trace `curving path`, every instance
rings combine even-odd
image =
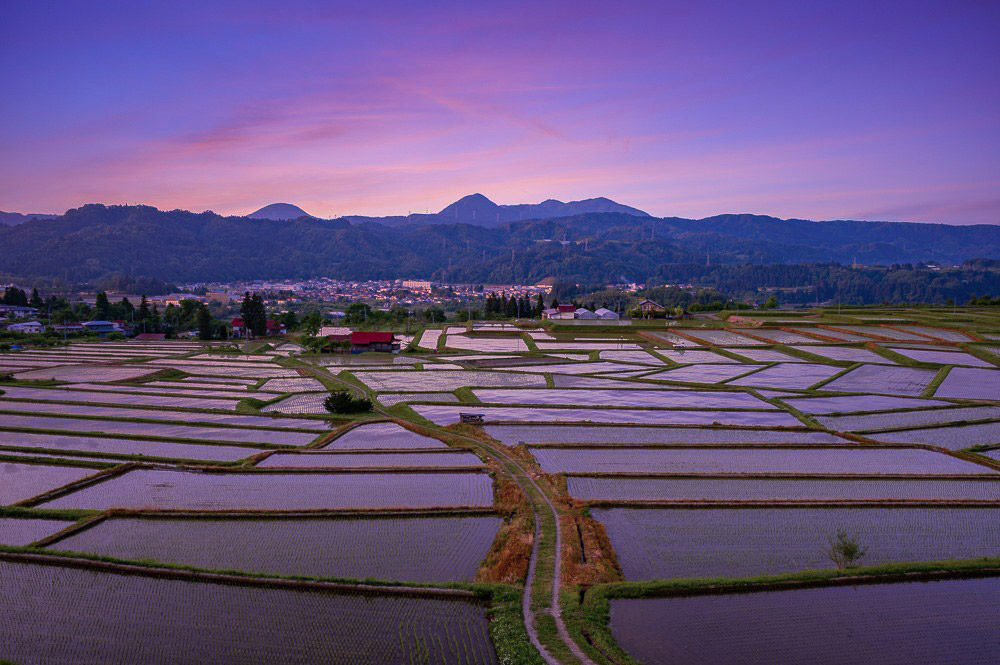
[[[540,641],[535,625],[536,614],[531,605],[532,590],[536,582],[535,570],[540,548],[545,547],[552,550],[554,563],[552,586],[548,591],[549,597],[548,607],[545,611],[554,619],[559,639],[578,662],[584,665],[597,665],[580,648],[570,636],[561,614],[559,595],[561,584],[561,533],[558,508],[519,462],[500,449],[473,438],[451,432],[440,427],[420,424],[423,428],[433,430],[448,436],[459,438],[496,459],[520,488],[531,503],[534,514],[535,530],[528,573],[522,598],[522,608],[525,619],[525,627],[531,642],[548,665],[560,665],[561,661],[553,656]],[[369,397],[366,390],[349,382],[339,379],[323,366],[307,365],[310,370],[342,386],[358,397]],[[555,542],[545,543],[540,527],[540,511],[547,511],[554,523]],[[397,419],[395,415],[390,414],[373,400],[375,412],[387,418]]]

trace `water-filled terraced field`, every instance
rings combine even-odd
[[[9,412],[11,416],[25,414],[57,414],[63,416],[99,417],[113,419],[137,419],[168,422],[193,422],[252,428],[284,428],[323,431],[330,426],[327,422],[310,419],[300,419],[219,413],[174,411],[166,409],[123,408],[72,404],[71,405],[42,403],[6,402],[0,399],[0,411]]]
[[[865,395],[861,396],[819,397],[810,398],[782,397],[782,401],[805,413],[817,414],[887,411],[939,406],[951,406],[951,402],[940,400],[895,397],[875,395]]]
[[[4,399],[67,402],[89,404],[100,404],[146,406],[158,406],[191,409],[203,409],[230,410],[234,409],[238,400],[222,399],[179,397],[125,393],[112,393],[62,389],[39,389],[15,387],[10,387],[5,390]]]
[[[45,508],[99,510],[148,508],[162,510],[275,510],[292,511],[311,510],[464,507],[487,507],[492,505],[492,483],[489,475],[477,473],[211,473],[140,469],[95,484],[46,502]]]
[[[440,448],[446,446],[441,441],[415,433],[394,423],[373,423],[354,427],[323,446],[324,449],[396,449],[419,448]]]
[[[20,546],[27,545],[48,537],[74,524],[72,521],[37,518],[0,517],[0,545]]]
[[[583,501],[699,501],[703,500],[724,501],[784,501],[893,500],[959,500],[1000,502],[1000,483],[996,480],[969,480],[895,479],[887,477],[871,479],[852,479],[818,478],[814,479],[772,478],[680,478],[602,477],[573,476],[566,478],[570,495]]]
[[[342,468],[422,468],[426,467],[459,468],[480,467],[484,464],[474,453],[456,451],[450,452],[427,451],[429,452],[330,452],[274,453],[259,463],[257,467]]]
[[[960,365],[978,367],[996,368],[996,365],[966,353],[954,351],[941,351],[918,349],[911,349],[895,347],[888,347],[894,352],[912,359],[925,363],[948,365]]]
[[[868,549],[862,561],[867,565],[915,561],[978,558],[1000,553],[1000,506],[992,508],[945,507],[941,508],[916,507],[732,508],[592,508],[592,515],[605,527],[627,580],[636,581],[664,578],[706,577],[743,577],[830,568],[829,542],[839,528],[858,537]]]
[[[131,662],[558,663],[578,647],[597,665],[627,662],[619,647],[643,662],[719,662],[717,643],[777,634],[759,659],[770,662],[861,662],[932,655],[931,662],[972,662],[989,650],[963,651],[959,640],[912,651],[910,647],[858,652],[858,634],[898,630],[880,601],[864,607],[853,594],[825,624],[814,616],[828,605],[802,602],[813,614],[752,610],[760,630],[745,636],[747,621],[708,606],[665,624],[658,610],[621,623],[623,601],[646,609],[681,578],[688,594],[710,577],[721,609],[731,600],[793,593],[727,595],[724,580],[777,573],[791,580],[834,572],[829,540],[840,532],[866,550],[859,565],[889,564],[916,580],[942,565],[976,572],[994,566],[1000,547],[1000,370],[993,365],[1000,315],[927,309],[859,310],[831,312],[702,313],[694,320],[459,324],[415,334],[421,353],[312,353],[302,339],[253,340],[210,347],[198,342],[96,343],[5,353],[15,375],[0,387],[0,561],[3,596],[20,603],[0,619],[0,656],[17,662]],[[972,599],[973,620],[944,598],[936,620],[983,646],[997,622]],[[372,400],[372,413],[329,414],[322,402],[335,387]],[[635,598],[612,601],[610,633],[577,606],[620,594]],[[576,646],[549,610],[555,603],[593,639]],[[179,570],[180,566],[239,575],[223,584]],[[337,590],[304,587],[301,578],[337,580]],[[533,638],[546,645],[547,658],[533,658]],[[865,580],[885,581],[883,569],[867,569]],[[690,622],[666,647],[657,641]],[[918,644],[926,635],[897,634]],[[760,654],[736,652],[747,663]],[[407,585],[405,595],[383,585]]]
[[[678,364],[725,363],[737,363],[738,361],[727,356],[709,351],[697,350],[681,350],[658,350],[658,354]]]
[[[856,347],[844,347],[830,346],[818,347],[814,346],[806,347],[793,346],[792,348],[805,352],[833,360],[851,362],[864,362],[880,364],[896,364],[891,360],[868,349]]]
[[[993,370],[956,367],[951,369],[935,393],[935,397],[999,401],[1000,397],[1000,371]]]
[[[130,560],[152,560],[218,570],[236,570],[300,576],[390,580],[410,582],[450,582],[471,581],[491,544],[502,520],[492,515],[455,515],[431,516],[364,516],[275,518],[262,517],[212,518],[111,518],[54,542],[48,549],[77,551]],[[69,524],[47,529],[52,534]]]
[[[664,598],[611,600],[611,629],[618,643],[641,663],[673,662],[714,664],[831,663],[845,662],[934,664],[945,663],[991,664],[1000,659],[1000,635],[995,629],[1000,621],[1000,606],[995,602],[1000,590],[1000,577],[915,583],[878,584],[736,594],[718,594]]]
[[[0,619],[4,656],[18,663],[51,662],[108,662],[135,663],[200,662],[222,663],[328,662],[333,653],[336,662],[405,665],[420,659],[449,664],[497,662],[489,640],[484,609],[468,600],[275,588],[251,585],[239,586],[180,579],[168,579],[0,560],[0,576],[4,581],[6,611]]]
[[[762,345],[767,343],[752,338],[734,331],[710,330],[697,330],[685,329],[683,332],[684,335],[708,346],[731,346]]]
[[[447,391],[466,386],[536,386],[545,387],[545,381],[542,377],[479,371],[436,371],[432,374],[405,372],[355,372],[355,377],[376,391]]]
[[[803,424],[792,415],[782,412],[742,411],[688,411],[684,410],[551,408],[476,406],[471,409],[467,407],[424,405],[413,405],[413,410],[424,418],[441,425],[459,422],[461,413],[472,410],[483,415],[485,420],[491,422],[584,422],[636,424],[687,425],[695,424],[706,425],[734,425],[772,427],[796,427]]]
[[[182,397],[199,397],[243,399],[253,394],[246,392],[246,386],[238,386],[231,388],[224,386],[212,386],[198,385],[182,382],[161,382],[151,381],[138,386],[132,385],[85,383],[72,384],[74,389],[89,391],[123,393],[163,395],[170,394]]]
[[[824,365],[802,364],[795,363],[777,365],[729,382],[728,385],[751,386],[777,389],[804,390],[837,374],[841,369]]]
[[[840,392],[867,392],[880,394],[919,396],[930,384],[937,374],[935,370],[904,367],[887,367],[876,365],[863,365],[832,381],[824,386],[824,390]]]
[[[1000,419],[1000,407],[963,407],[916,411],[904,411],[880,414],[833,416],[821,416],[816,419],[827,428],[843,431],[858,431],[905,428],[948,423]]]
[[[55,380],[69,382],[113,381],[132,380],[147,376],[161,370],[162,368],[139,365],[115,367],[97,367],[85,365],[81,366],[66,365],[58,367],[18,373],[16,378],[26,380]]]
[[[996,422],[955,426],[935,427],[866,434],[867,438],[882,441],[897,443],[925,444],[955,450],[980,446],[992,445],[1000,443],[1000,423]]]
[[[431,392],[427,393],[415,392],[407,393],[384,393],[378,396],[378,402],[385,407],[390,407],[400,403],[411,402],[457,403],[459,400],[454,394],[445,392]]]
[[[869,447],[796,449],[792,448],[677,448],[671,449],[610,447],[606,448],[558,448],[544,447],[531,450],[545,472],[582,474],[601,473],[711,474],[892,475],[985,474],[996,473],[1000,478],[1000,472],[940,453],[920,449],[874,448]]]
[[[763,368],[765,365],[736,364],[728,365],[719,365],[699,364],[647,375],[649,379],[690,383],[716,383],[738,377]]]
[[[820,443],[845,443],[847,440],[825,432],[752,429],[732,429],[673,427],[642,427],[514,425],[487,425],[484,429],[490,436],[510,446],[526,443],[533,445],[564,444],[638,445],[643,444],[704,444],[711,445],[734,444],[797,444]]]
[[[0,506],[17,503],[94,475],[98,473],[98,469],[69,466],[14,462],[0,460]]]
[[[175,459],[228,462],[243,459],[261,451],[261,449],[226,445],[202,445],[194,443],[179,443],[169,442],[53,434],[0,431],[0,455],[8,448],[25,449],[53,450],[64,453],[71,453],[125,456],[142,456]]]
[[[557,405],[581,405],[627,407],[680,408],[771,409],[775,407],[749,394],[734,392],[710,392],[665,390],[625,391],[590,389],[476,389],[472,392],[482,403]]]

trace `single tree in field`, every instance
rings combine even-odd
[[[256,293],[245,292],[241,306],[241,316],[247,329],[256,337],[264,336],[266,333],[266,310],[262,297]]]
[[[303,318],[300,327],[304,334],[311,337],[317,335],[322,327],[323,323],[323,316],[318,310],[310,310]]]
[[[370,411],[372,407],[372,402],[365,398],[354,398],[351,393],[345,390],[338,390],[330,394],[324,401],[324,407],[328,412],[336,414],[362,413]]]
[[[251,331],[255,337],[261,337],[266,335],[267,328],[266,327],[267,318],[266,309],[262,296],[256,293],[252,295],[253,313],[253,318],[251,324]]]
[[[856,539],[851,536],[843,529],[838,529],[835,536],[828,538],[829,545],[826,551],[827,556],[833,561],[838,568],[842,569],[855,567],[860,559],[866,555],[867,551]]]
[[[141,297],[140,305],[136,314],[136,320],[143,321],[150,317],[150,308],[146,296],[143,294]]]
[[[284,325],[288,331],[293,331],[297,329],[299,325],[299,319],[294,311],[290,310],[281,314],[278,319],[280,323]]]
[[[40,297],[39,293],[37,289],[33,287],[31,297],[29,303],[30,306],[40,310],[44,307],[44,303]]]
[[[211,315],[207,306],[203,302],[198,309],[197,318],[197,322],[199,334],[199,338],[203,340],[210,340],[213,336],[213,320]]]

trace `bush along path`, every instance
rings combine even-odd
[[[528,572],[522,599],[522,608],[526,630],[531,641],[547,665],[596,665],[571,638],[561,613],[560,594],[562,577],[560,519],[561,511],[529,473],[519,460],[497,447],[477,438],[422,422],[416,424],[422,429],[458,439],[498,462],[502,468],[522,490],[533,507],[535,529]],[[310,366],[310,370],[327,385],[341,386],[361,399],[371,399],[375,413],[390,418],[399,418],[378,405],[373,396],[356,384],[337,378],[325,368]]]

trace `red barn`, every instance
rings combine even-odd
[[[400,350],[400,344],[396,342],[393,333],[389,332],[352,332],[351,337],[352,349],[357,352],[364,351],[397,352]]]

